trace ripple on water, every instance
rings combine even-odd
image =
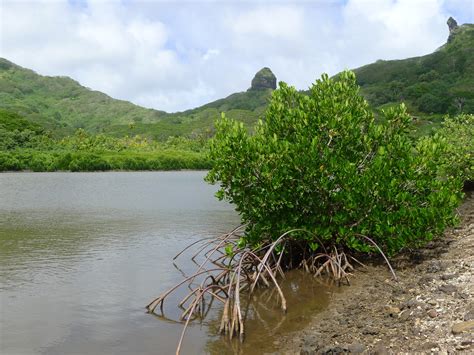
[[[145,312],[144,306],[154,297],[173,285],[195,266],[185,256],[178,261],[179,270],[172,265],[172,257],[185,246],[194,240],[228,231],[239,223],[239,218],[229,205],[218,202],[213,196],[216,188],[203,183],[204,172],[171,172],[167,173],[108,173],[0,174],[0,296],[2,300],[2,315],[0,319],[0,353],[28,353],[63,354],[67,353],[120,354],[149,354],[174,352],[183,324],[161,321]],[[324,305],[326,297],[319,286],[289,278],[287,286],[289,313],[283,317],[277,308],[262,309],[257,305],[249,312],[248,337],[243,348],[245,352],[265,348],[254,334],[260,334],[260,338],[278,337],[277,329],[289,329],[305,322],[308,312],[316,311]],[[230,352],[231,347],[216,336],[215,330],[219,314],[218,308],[203,324],[192,324],[185,341],[183,354],[207,351],[218,353],[218,349]],[[167,305],[168,315],[176,319],[179,313],[173,305],[176,299],[171,299]],[[299,306],[311,298],[309,309]],[[252,332],[252,328],[265,329],[265,333]]]

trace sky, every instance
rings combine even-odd
[[[263,67],[270,67],[279,80],[284,81],[300,89],[306,89],[323,73],[333,75],[342,70],[358,67],[379,60],[400,59],[431,53],[446,42],[448,35],[447,18],[452,15],[459,23],[474,23],[474,0],[378,0],[260,1],[224,0],[218,1],[84,0],[0,0],[0,56],[43,75],[71,77],[87,87],[104,92],[113,97],[130,101],[142,106],[173,112],[192,108],[249,88],[251,80],[256,72]]]

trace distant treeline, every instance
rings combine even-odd
[[[205,153],[207,141],[203,139],[190,139],[179,137],[171,137],[165,142],[158,142],[141,136],[118,138],[111,137],[103,134],[91,135],[79,128],[73,136],[60,139],[55,139],[41,128],[16,114],[5,110],[0,110],[0,171],[19,171],[23,170],[42,171],[95,171],[118,170],[164,170],[187,169],[210,169],[210,163]]]
[[[91,152],[46,151],[37,151],[30,149],[22,149],[11,151],[0,151],[0,171],[17,171],[28,170],[41,172],[48,171],[96,171],[119,170],[169,170],[192,169],[206,169],[210,168],[210,164],[209,160],[205,158],[204,154],[186,151],[170,150],[166,150],[158,152],[122,152],[118,153],[110,152],[100,154]]]

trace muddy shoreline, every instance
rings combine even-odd
[[[399,281],[394,282],[388,269],[383,265],[371,265],[366,268],[358,268],[351,279],[351,286],[344,286],[343,292],[334,295],[327,310],[315,315],[311,322],[304,330],[289,334],[278,341],[279,354],[334,354],[357,353],[383,354],[400,353],[474,353],[474,195],[472,191],[459,209],[462,221],[459,227],[447,232],[444,238],[431,242],[421,251],[412,252],[409,256],[395,258],[392,262],[396,270]]]

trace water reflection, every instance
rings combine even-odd
[[[230,341],[224,336],[216,337],[220,322],[221,313],[215,315],[213,320],[209,322],[209,339],[205,350],[212,354],[246,354],[253,355],[276,352],[279,348],[279,340],[282,335],[302,329],[310,322],[312,316],[323,309],[328,305],[331,293],[337,291],[335,288],[312,276],[299,270],[295,270],[286,274],[285,278],[281,283],[281,287],[287,301],[288,310],[286,314],[281,311],[279,299],[275,289],[260,289],[247,301],[246,312],[246,336],[243,344],[236,338]]]

